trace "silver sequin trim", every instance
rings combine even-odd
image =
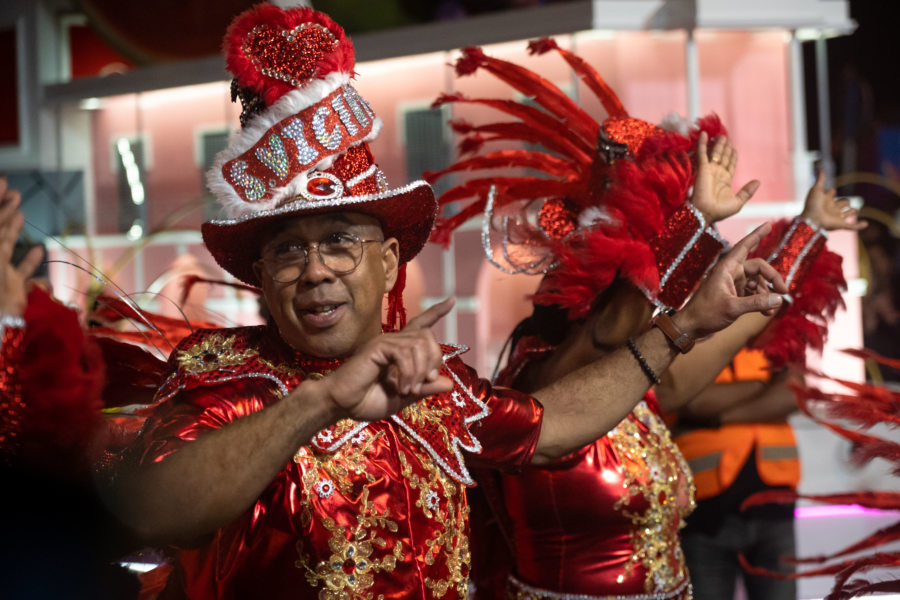
[[[531,275],[546,274],[557,266],[558,261],[553,261],[545,267],[540,266],[549,259],[549,255],[536,262],[512,269],[504,266],[496,261],[491,243],[490,225],[493,215],[493,207],[496,196],[496,186],[492,185],[489,190],[484,211],[484,216],[482,221],[481,238],[484,253],[486,258],[491,265],[503,272],[510,274],[527,274]],[[510,265],[515,264],[508,253],[508,217],[503,217],[503,227],[501,232],[503,257]]]
[[[457,462],[458,470],[453,468],[443,460],[425,440],[397,415],[393,415],[392,419],[397,423],[426,450],[429,454],[447,474],[457,481],[469,486],[474,486],[475,482],[466,468],[464,459],[459,448],[474,453],[479,453],[482,447],[479,441],[469,431],[472,442],[472,446],[467,446],[456,436],[451,439],[450,444]],[[489,408],[471,393],[469,389],[464,385],[455,372],[448,368],[449,372],[456,384],[457,388],[477,406],[481,409],[479,413],[468,417],[464,420],[465,426],[480,420],[491,414]],[[468,350],[467,346],[448,344],[454,347],[455,351],[443,356],[444,364],[450,359]]]
[[[264,217],[281,215],[307,209],[325,207],[336,207],[342,209],[351,210],[354,205],[381,200],[404,194],[421,187],[430,187],[427,182],[420,180],[401,187],[377,193],[358,196],[346,196],[332,200],[315,202],[300,198],[286,205],[273,209],[259,211],[232,219],[210,220],[209,224],[215,226],[229,226]]]
[[[797,258],[792,265],[785,279],[785,285],[790,288],[797,271],[814,245],[820,238],[824,237],[823,233],[819,230],[815,234],[807,243],[800,252]]]
[[[692,213],[699,222],[699,226],[685,246],[681,250],[673,262],[668,268],[660,280],[659,287],[660,290],[664,289],[667,282],[684,258],[701,236],[706,228],[706,223],[702,213],[689,202],[685,202],[685,205]]]
[[[346,187],[351,188],[355,186],[367,178],[373,175],[378,170],[377,166],[373,164],[362,173],[361,173],[346,181]]]
[[[779,245],[777,247],[770,255],[765,262],[771,263],[783,249],[791,235],[795,232],[802,219],[795,218],[792,222],[780,241]]]
[[[0,317],[0,348],[2,348],[2,340],[5,335],[6,328],[15,329],[23,329],[27,326],[23,317],[5,314],[1,314]]]
[[[267,379],[277,384],[282,396],[286,396],[289,392],[284,383],[278,378],[272,374],[259,372],[251,372],[249,373],[240,374],[229,376],[225,376],[204,381],[204,384],[211,383],[217,384],[242,379],[260,378]],[[185,390],[187,388],[182,384],[161,398],[155,401],[156,404],[169,399],[178,393]]]
[[[602,596],[583,594],[562,593],[531,586],[510,575],[508,581],[509,587],[542,598],[548,598],[554,600],[670,600],[681,597],[687,592],[687,598],[692,598],[693,594],[692,586],[689,579],[683,580],[676,589],[667,592],[648,594],[606,595]]]
[[[827,239],[827,235],[824,230],[816,225],[806,218],[797,217],[793,221],[781,240],[777,248],[771,253],[766,262],[771,263],[784,248],[787,242],[796,230],[800,223],[804,223],[816,232],[816,233],[804,247],[793,264],[785,280],[785,284],[789,287],[801,263],[811,249],[814,243],[821,237]]]
[[[25,328],[26,323],[23,317],[6,314],[2,314],[0,317],[0,327],[7,328]]]
[[[329,453],[335,451],[362,430],[370,424],[370,422],[359,422],[359,423],[330,445],[326,447],[318,443],[316,443],[317,439],[322,432],[319,432],[312,440],[313,445]]]

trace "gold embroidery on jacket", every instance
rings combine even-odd
[[[447,448],[452,448],[451,435],[444,421],[454,412],[447,406],[439,408],[428,404],[428,401],[420,401],[405,407],[401,412],[401,417],[418,431],[422,435],[430,431],[439,433],[442,440],[440,445]],[[412,440],[412,443],[417,445],[416,441]]]
[[[430,566],[442,560],[447,570],[446,578],[439,579],[425,578],[425,584],[435,598],[442,598],[451,590],[455,590],[458,598],[466,598],[468,594],[468,581],[471,559],[466,529],[469,510],[462,487],[445,474],[429,457],[417,451],[417,446],[409,444],[409,451],[425,471],[425,476],[416,475],[403,450],[399,453],[402,475],[409,482],[409,487],[418,492],[415,504],[434,525],[430,537],[425,540],[426,549],[424,556],[425,563]],[[408,437],[404,431],[403,436]]]
[[[200,343],[186,349],[177,351],[176,358],[179,368],[191,374],[198,374],[213,371],[225,367],[241,365],[251,358],[257,355],[257,350],[250,348],[238,352],[234,347],[235,335],[227,337],[217,333],[204,337]]]
[[[403,541],[396,539],[390,551],[379,559],[372,557],[374,549],[387,550],[388,542],[378,533],[379,529],[395,535],[398,531],[398,523],[390,518],[386,510],[380,514],[375,510],[373,503],[368,500],[369,490],[364,486],[360,500],[361,511],[357,516],[357,525],[351,529],[338,524],[328,516],[321,520],[322,526],[332,534],[328,544],[331,554],[327,560],[322,560],[313,569],[311,557],[305,552],[303,541],[298,541],[296,547],[298,558],[294,566],[305,570],[307,582],[314,587],[323,586],[318,595],[319,600],[358,600],[375,598],[370,589],[375,583],[374,574],[382,571],[391,572],[396,568],[397,562],[403,559]]]
[[[314,380],[323,378],[325,374],[320,374],[316,372],[312,373],[307,373],[307,371],[299,367],[283,363],[276,363],[263,357],[258,357],[258,362],[271,369],[289,377],[299,377],[303,379],[309,379]]]
[[[294,462],[302,465],[304,457],[311,461],[310,468],[301,468],[304,489],[313,490],[323,474],[327,475],[339,488],[342,494],[346,496],[352,495],[353,482],[350,475],[364,476],[369,483],[374,482],[376,478],[365,470],[366,459],[365,455],[376,441],[385,435],[384,431],[379,431],[375,434],[359,433],[360,443],[344,444],[336,453],[312,451],[307,447],[301,447],[294,456]],[[356,424],[355,421],[346,420],[347,423]],[[352,427],[348,427],[344,432]]]
[[[624,567],[624,573],[617,578],[620,583],[631,576],[635,567],[641,564],[645,571],[644,590],[648,593],[669,591],[680,584],[686,576],[686,569],[676,530],[684,526],[684,518],[695,508],[694,489],[688,468],[680,452],[672,441],[668,429],[658,416],[643,401],[633,409],[632,416],[647,427],[647,433],[632,419],[626,417],[609,435],[620,456],[625,492],[613,507],[632,520],[633,526],[630,539],[634,549]],[[624,508],[636,496],[642,496],[649,506],[644,513],[634,513]],[[687,482],[688,502],[679,502],[678,494]]]

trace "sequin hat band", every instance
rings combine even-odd
[[[301,196],[311,200],[318,198],[333,200],[338,185],[352,195],[352,186],[361,183],[358,177],[367,173],[374,178],[376,169],[372,161],[356,161],[339,172],[324,175],[333,182],[330,186],[323,177],[323,172],[332,167],[336,159],[352,147],[373,138],[380,131],[381,123],[370,106],[350,85],[346,84],[336,89],[320,100],[298,111],[294,110],[296,104],[291,92],[268,111],[256,118],[251,128],[246,129],[218,156],[209,176],[209,185],[219,198],[227,217],[234,218],[277,207]],[[275,118],[286,115],[270,125]]]

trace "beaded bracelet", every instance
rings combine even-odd
[[[641,368],[650,381],[655,385],[660,384],[660,378],[650,366],[637,347],[633,338],[629,337],[627,340],[627,346],[639,364]]]

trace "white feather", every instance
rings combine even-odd
[[[659,125],[661,129],[678,133],[685,137],[689,136],[691,125],[690,121],[683,116],[674,111],[667,114]]]
[[[616,224],[616,219],[612,218],[608,211],[604,208],[591,206],[583,210],[579,215],[579,228],[589,228],[597,224]]]

